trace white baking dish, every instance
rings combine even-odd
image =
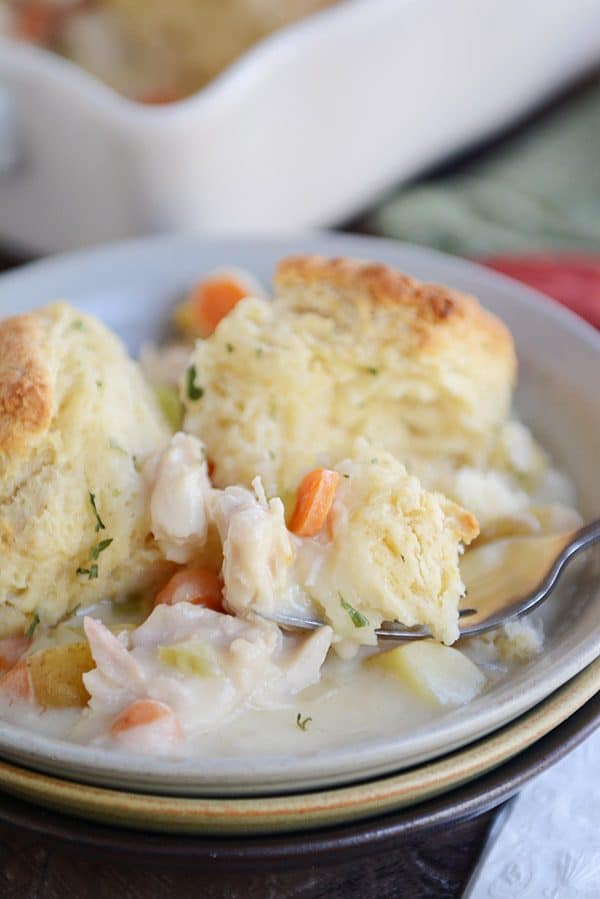
[[[348,0],[262,41],[210,85],[187,100],[164,107],[146,107],[124,99],[74,65],[45,51],[0,39],[0,239],[37,251],[56,250],[139,233],[169,230],[227,230],[292,229],[333,223],[353,213],[398,179],[405,178],[505,124],[597,60],[600,55],[600,2],[593,0]]]

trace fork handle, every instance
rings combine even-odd
[[[565,556],[565,563],[576,554],[580,551],[592,545],[600,540],[600,518],[599,518],[582,527],[574,533],[573,539],[567,546],[561,555]]]

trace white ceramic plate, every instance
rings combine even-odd
[[[600,514],[600,480],[597,475],[597,460],[600,456],[600,336],[573,315],[516,283],[469,263],[425,249],[368,238],[323,234],[296,238],[208,238],[160,237],[80,252],[37,263],[0,278],[0,315],[20,312],[62,297],[97,315],[122,335],[134,353],[143,339],[157,338],[167,322],[173,302],[201,273],[220,265],[233,264],[249,268],[267,283],[277,260],[287,254],[305,252],[357,256],[379,260],[426,280],[442,282],[471,292],[507,322],[515,337],[521,364],[518,404],[525,419],[573,477],[579,489],[581,509],[588,518]],[[408,767],[440,755],[485,735],[532,707],[600,655],[600,591],[589,577],[566,607],[559,594],[547,611],[546,649],[538,659],[516,671],[466,707],[454,710],[405,734],[334,747],[316,754],[299,749],[297,754],[242,759],[227,758],[227,754],[201,763],[135,758],[34,735],[14,726],[0,722],[0,756],[58,775],[106,785],[183,794],[235,794],[290,791],[354,781]]]

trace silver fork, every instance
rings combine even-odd
[[[547,536],[522,536],[495,540],[468,551],[461,563],[461,574],[467,589],[459,608],[460,637],[475,636],[532,611],[551,594],[563,569],[580,552],[600,540],[600,518],[570,533]],[[395,640],[421,639],[432,635],[425,626],[407,627],[398,622],[386,622],[376,630],[377,638]],[[302,631],[318,629],[324,622],[317,619],[282,615],[270,617],[283,628]]]

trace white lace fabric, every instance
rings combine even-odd
[[[600,729],[574,751],[522,790],[465,899],[600,899]]]

